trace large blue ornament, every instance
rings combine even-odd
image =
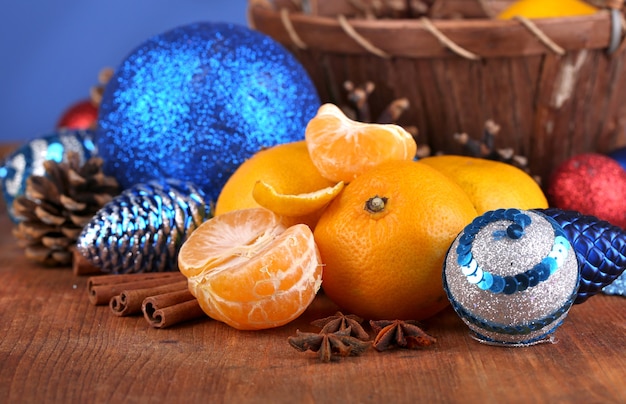
[[[573,246],[579,262],[581,275],[576,304],[582,303],[592,296],[600,292],[606,287],[614,282],[626,270],[626,232],[618,227],[592,216],[573,211],[565,211],[554,208],[536,210],[553,218],[563,229],[566,235]]]
[[[538,212],[510,209],[487,212],[478,217],[459,234],[448,251],[444,265],[443,285],[453,308],[474,334],[478,341],[489,344],[509,346],[525,346],[551,340],[551,336],[565,319],[574,301],[579,282],[579,271],[577,257],[562,228],[551,218]]]
[[[132,52],[116,71],[105,90],[100,108],[96,143],[105,162],[103,170],[117,179],[124,188],[152,179],[176,178],[194,183],[204,190],[211,200],[215,200],[227,179],[243,161],[262,148],[303,139],[305,126],[315,114],[320,104],[316,90],[308,74],[295,58],[277,42],[265,35],[242,26],[222,23],[199,23],[176,28],[149,39]]]
[[[182,244],[195,228],[210,217],[210,208],[203,192],[191,183],[168,179],[163,181],[153,181],[128,188],[100,209],[82,231],[77,241],[77,248],[81,255],[104,272],[117,274],[124,273],[159,272],[177,270],[177,255]]]
[[[0,168],[0,179],[2,183],[2,190],[9,215],[14,222],[21,220],[14,214],[12,206],[13,200],[17,197],[24,194],[27,180],[30,176],[35,175],[42,176],[46,174],[43,164],[46,160],[53,160],[59,163],[64,159],[68,151],[78,152],[81,164],[92,156],[97,154],[93,138],[93,132],[85,130],[61,130],[51,134],[31,140],[14,151],[5,158]]]

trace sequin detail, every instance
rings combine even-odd
[[[566,261],[570,244],[560,227],[554,221],[550,221],[553,227],[555,235],[553,246],[549,254],[532,268],[522,273],[504,276],[493,274],[483,269],[472,256],[472,243],[477,233],[488,224],[497,221],[507,220],[513,222],[504,230],[495,231],[493,235],[495,239],[501,239],[507,237],[512,240],[517,240],[524,236],[524,229],[531,224],[531,218],[517,209],[499,209],[485,214],[476,218],[465,230],[463,235],[460,239],[456,251],[458,256],[457,260],[461,271],[466,277],[468,282],[474,284],[482,290],[487,290],[493,293],[503,293],[508,295],[523,291],[530,287],[534,287],[541,282],[545,281]]]
[[[45,170],[43,164],[47,159],[61,162],[69,150],[78,153],[80,162],[84,163],[87,159],[98,153],[93,140],[94,135],[92,131],[86,130],[72,130],[62,129],[57,132],[33,139],[18,148],[5,158],[0,168],[0,179],[4,198],[9,215],[14,222],[21,220],[14,214],[12,206],[13,200],[25,192],[27,179],[33,175],[45,175]]]

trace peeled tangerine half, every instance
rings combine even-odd
[[[417,145],[412,135],[398,125],[366,123],[350,120],[335,104],[324,104],[319,109],[317,113],[308,123],[305,132],[305,139],[311,160],[322,176],[332,181],[342,181],[349,183],[359,175],[383,162],[395,160],[411,160],[415,157],[417,150]]]
[[[287,228],[280,216],[264,208],[254,208],[233,211],[216,216],[200,225],[183,244],[178,255],[179,270],[188,278],[189,289],[205,313],[212,318],[242,330],[255,330],[277,327],[288,323],[298,317],[312,302],[321,285],[322,267],[321,259],[310,228],[302,223]]]

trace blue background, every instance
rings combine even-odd
[[[98,74],[103,67],[115,68],[134,48],[152,36],[180,25],[201,21],[230,22],[247,25],[246,10],[248,0],[112,0],[96,1],[74,0],[12,0],[3,5],[0,15],[0,142],[21,142],[52,133],[63,112],[74,103],[88,98],[90,88],[98,83]]]

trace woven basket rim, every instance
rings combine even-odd
[[[322,52],[358,55],[373,54],[384,57],[432,58],[460,56],[426,26],[427,21],[446,38],[479,59],[497,57],[510,57],[536,55],[556,52],[518,19],[510,20],[482,19],[451,20],[389,19],[380,20],[348,19],[348,24],[357,34],[357,39],[348,35],[338,18],[278,10],[266,1],[249,0],[249,23],[251,27],[264,33],[284,44],[289,44],[301,49],[308,49]],[[600,10],[593,15],[562,18],[537,19],[532,22],[550,41],[565,52],[587,49],[601,50],[609,48],[611,41],[617,39],[622,43],[623,29],[619,28],[620,38],[612,38],[612,16],[610,10]],[[382,53],[378,54],[359,42],[360,38]],[[623,51],[624,46],[620,46],[619,52]]]

